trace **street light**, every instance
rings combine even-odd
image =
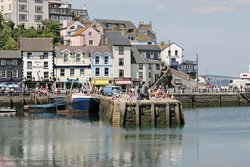
[[[197,61],[196,65],[197,63],[197,68],[196,75],[197,85],[196,86],[198,91],[198,84],[199,80],[198,76],[199,78],[198,73],[198,54],[196,54],[196,63]]]

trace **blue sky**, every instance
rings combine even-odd
[[[250,44],[249,40],[250,36],[250,0],[152,0],[79,0],[68,0],[73,6],[73,8],[83,8],[84,4],[86,4],[91,20],[95,18],[102,19],[110,19],[131,20],[137,27],[140,21],[144,21],[146,23],[152,22],[153,26],[153,30],[157,33],[158,42],[163,41],[169,41],[174,42],[181,46],[184,50],[184,59],[192,59],[194,61],[197,53],[199,57],[199,74],[209,74],[235,76],[239,76],[241,72],[249,72],[250,57],[249,49]]]

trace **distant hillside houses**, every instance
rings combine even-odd
[[[196,76],[197,68],[197,62],[184,60],[183,48],[174,42],[163,42],[157,43],[157,36],[153,29],[152,22],[148,23],[140,22],[138,26],[128,20],[98,19],[90,20],[85,6],[83,10],[72,10],[70,4],[64,4],[61,2],[49,2],[48,4],[43,1],[35,1],[35,15],[38,9],[44,12],[48,12],[47,18],[61,22],[61,45],[53,46],[52,38],[20,38],[18,51],[12,54],[12,58],[8,58],[9,53],[0,50],[0,58],[1,62],[0,73],[0,81],[9,82],[18,82],[22,81],[28,87],[44,86],[51,87],[59,87],[69,89],[72,82],[75,81],[85,84],[90,83],[96,86],[102,86],[110,84],[120,85],[123,89],[128,91],[132,87],[144,83],[149,86],[157,80],[162,74],[162,69],[166,66],[188,73],[192,77]],[[20,7],[24,12],[29,1],[18,1]],[[4,12],[3,13],[4,17],[14,20]],[[24,15],[22,18],[27,21],[28,17]],[[49,5],[43,8],[42,5]],[[31,13],[31,9],[26,8]],[[62,17],[64,12],[66,17]],[[14,66],[16,68],[6,68]]]

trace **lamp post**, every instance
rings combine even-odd
[[[199,85],[198,87],[199,80],[198,76],[199,78],[198,73],[198,54],[196,54],[196,60],[197,64],[196,62],[197,66],[196,77],[197,84],[196,82],[197,91],[199,87]]]

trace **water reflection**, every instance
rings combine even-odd
[[[182,136],[181,129],[177,130],[155,129],[148,129],[144,130],[138,129],[127,129],[113,128],[107,124],[99,120],[97,116],[70,116],[41,113],[23,117],[9,118],[0,118],[0,124],[1,128],[0,135],[0,166],[8,165],[11,166],[112,166],[154,166],[154,164],[165,163],[174,164],[178,163],[183,156],[182,141]]]

